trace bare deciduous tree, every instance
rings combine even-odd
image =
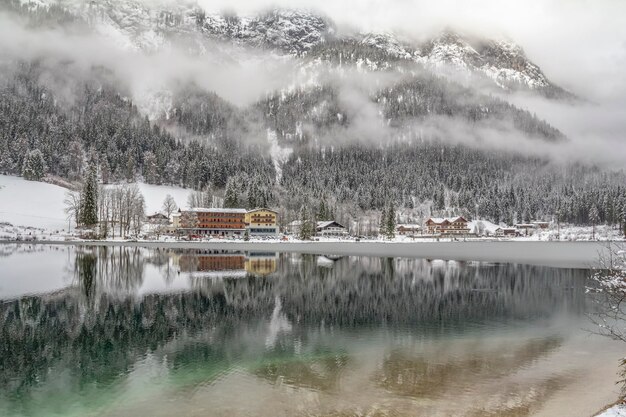
[[[599,267],[594,272],[591,277],[593,284],[586,289],[591,295],[596,307],[589,315],[590,319],[597,327],[597,333],[626,343],[626,244],[612,242],[607,245],[608,250],[600,255]],[[622,359],[621,363],[622,369],[620,382],[626,395],[626,359]]]
[[[81,203],[80,193],[76,191],[66,191],[64,202],[65,206],[64,210],[67,215],[68,220],[73,220],[77,226],[79,222],[80,210]]]
[[[167,194],[163,203],[162,209],[164,213],[168,218],[168,219],[171,217],[172,213],[178,209],[178,207],[173,197],[169,194]]]

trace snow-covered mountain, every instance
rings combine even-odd
[[[506,40],[477,38],[449,30],[422,42],[394,33],[346,32],[326,17],[308,11],[274,10],[252,16],[208,13],[192,1],[156,0],[0,0],[0,23],[16,29],[0,50],[0,173],[20,175],[33,159],[45,160],[45,173],[75,182],[84,176],[86,160],[98,165],[102,177],[114,182],[142,179],[147,183],[183,186],[220,195],[237,187],[250,206],[267,205],[287,208],[295,219],[300,208],[325,200],[344,210],[338,220],[394,204],[404,208],[427,207],[430,212],[454,208],[457,214],[473,214],[478,207],[481,215],[497,224],[522,219],[549,218],[559,209],[565,222],[588,223],[591,208],[601,201],[600,221],[617,224],[618,207],[623,207],[623,173],[610,175],[584,164],[564,168],[547,163],[550,154],[562,156],[570,141],[561,127],[537,115],[536,109],[520,107],[506,91],[520,89],[548,97],[569,97],[526,56],[521,47]]]
[[[520,46],[512,42],[504,40],[493,40],[465,38],[456,33],[449,31],[444,31],[441,35],[425,43],[418,53],[417,60],[431,66],[449,65],[457,69],[462,69],[485,75],[503,89],[515,89],[521,87],[555,94],[559,93],[564,94],[563,90],[551,83],[538,66],[529,60]]]
[[[439,74],[448,75],[450,70],[469,76],[478,76],[491,81],[498,87],[505,90],[525,89],[538,92],[549,97],[570,97],[571,95],[550,81],[540,68],[526,56],[521,46],[507,40],[475,38],[447,30],[425,42],[414,42],[389,33],[339,33],[331,18],[308,11],[275,9],[253,16],[207,13],[192,0],[152,2],[148,3],[135,0],[102,0],[97,2],[82,0],[20,0],[22,11],[35,12],[43,8],[56,8],[86,23],[98,33],[107,37],[119,47],[152,51],[174,44],[183,45],[189,52],[202,53],[216,41],[220,43],[265,49],[302,59],[305,65],[308,61],[318,59],[343,65],[352,63],[369,70],[389,69],[410,64],[419,64]]]

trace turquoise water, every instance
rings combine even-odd
[[[272,253],[97,247],[0,245],[0,416],[146,416],[437,415],[588,415],[616,397],[617,361],[623,354],[623,346],[589,332],[593,327],[585,315],[591,306],[585,292],[587,270],[521,265],[392,258],[320,256]]]

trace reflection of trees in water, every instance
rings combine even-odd
[[[103,291],[110,292],[118,292],[122,294],[134,292],[141,287],[144,277],[144,271],[147,260],[143,249],[136,247],[111,247],[103,246],[94,249],[98,258],[98,281],[102,285]]]
[[[210,298],[192,292],[163,295],[149,295],[138,301],[100,294],[94,308],[85,311],[81,298],[69,293],[49,299],[42,297],[27,297],[0,305],[0,365],[2,369],[0,380],[0,390],[20,391],[33,384],[45,381],[48,370],[62,363],[78,380],[80,384],[110,381],[127,372],[135,361],[148,351],[153,350],[183,334],[187,337],[216,326],[226,329],[233,329],[260,316],[269,316],[272,307],[269,299],[265,310],[237,310],[227,304],[223,296],[217,295]],[[229,347],[225,343],[221,348],[223,354]]]
[[[247,335],[241,330],[271,316],[277,296],[282,304],[282,311],[291,322],[299,324],[292,331],[302,345],[312,347],[314,338],[304,324],[332,324],[346,326],[375,323],[405,323],[429,320],[452,320],[545,317],[562,310],[580,311],[584,310],[584,272],[527,266],[444,263],[415,260],[398,260],[345,257],[334,262],[332,268],[318,266],[314,255],[282,255],[278,271],[270,277],[218,280],[192,279],[192,290],[184,293],[147,295],[139,299],[119,295],[134,294],[142,284],[146,264],[150,263],[164,267],[170,264],[165,256],[138,248],[99,247],[77,249],[75,264],[76,278],[82,293],[66,292],[52,296],[27,297],[0,304],[0,389],[8,393],[27,392],[30,386],[44,382],[51,368],[64,366],[82,385],[96,382],[112,382],[128,371],[139,358],[177,340],[178,348],[168,354],[168,363],[178,366],[191,363],[204,364],[211,358],[222,358],[227,361],[265,337],[259,334]],[[285,375],[292,383],[322,389],[333,386],[341,367],[320,360],[311,364],[295,361],[269,363],[255,370],[258,375],[271,380],[278,374]],[[281,343],[283,356],[292,356],[296,348],[293,340]],[[193,344],[193,337],[210,331],[213,335],[203,346]],[[86,294],[91,303],[83,303]],[[254,354],[265,355],[262,349]]]
[[[77,248],[74,263],[74,274],[76,283],[88,299],[92,298],[96,290],[101,293],[130,295],[142,286],[146,261],[141,248],[108,247],[103,245],[102,247],[87,247]]]
[[[150,264],[158,268],[166,285],[170,285],[174,280],[178,271],[173,264],[171,251],[164,249],[158,248],[150,251],[144,251],[144,257],[146,264]]]
[[[48,245],[48,246],[39,244],[19,243],[8,244],[4,243],[0,245],[0,258],[4,258],[18,254],[31,254],[35,253],[56,252],[64,252],[68,250],[65,247],[56,245]]]
[[[290,319],[308,322],[344,324],[394,322],[417,322],[425,320],[458,320],[513,317],[522,318],[546,316],[563,309],[571,311],[583,312],[585,307],[584,288],[584,271],[511,264],[488,265],[418,260],[397,260],[379,259],[343,258],[335,262],[335,268],[318,268],[318,275],[311,271],[315,266],[304,257],[297,263],[282,263],[274,289],[283,301],[283,309]],[[392,275],[390,269],[396,270]]]
[[[92,299],[95,291],[97,268],[98,259],[96,255],[90,252],[79,252],[76,254],[75,265],[75,273],[83,296],[89,301]]]

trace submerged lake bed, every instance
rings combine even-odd
[[[0,415],[15,416],[208,416],[349,416],[353,415],[400,416],[517,416],[590,415],[618,397],[617,367],[624,350],[621,344],[593,333],[594,328],[587,315],[594,306],[586,292],[590,270],[514,263],[291,253],[253,250],[14,244],[0,246]]]

